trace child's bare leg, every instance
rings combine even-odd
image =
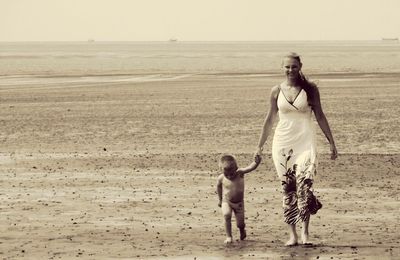
[[[312,244],[309,240],[309,228],[310,216],[308,216],[305,221],[302,222],[302,236],[301,234],[303,244],[307,245],[308,244]]]
[[[247,236],[247,234],[245,228],[243,227],[244,228],[239,228],[240,232],[240,240],[244,240]]]
[[[239,218],[236,218],[237,222],[237,227],[239,228],[240,234],[240,240],[244,240],[245,239],[247,235],[246,233],[244,219],[244,215]]]
[[[246,237],[247,236],[245,228],[245,221],[244,208],[244,204],[242,201],[238,206],[238,208],[235,208],[235,216],[238,229],[239,227],[240,235],[240,240],[244,240]]]
[[[297,245],[298,241],[298,238],[296,230],[296,224],[288,224],[289,230],[289,239],[286,243],[285,246],[293,246]]]
[[[225,228],[227,239],[226,238],[225,243],[233,242],[232,241],[232,234],[231,219],[231,215],[224,215],[225,223]],[[229,240],[231,241],[228,241]]]
[[[232,228],[231,224],[232,210],[227,202],[223,202],[221,206],[222,212],[224,217],[225,229],[227,238],[226,239],[224,242],[225,243],[232,243]]]

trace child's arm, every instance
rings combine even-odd
[[[261,161],[261,157],[260,155],[256,155],[255,158],[254,162],[253,162],[248,166],[244,168],[239,168],[237,171],[238,174],[243,175],[252,171],[256,169],[260,163]]]
[[[217,192],[219,200],[218,205],[220,207],[221,207],[222,199],[222,186],[223,188],[222,183],[223,177],[224,177],[222,173],[218,178],[217,183]]]

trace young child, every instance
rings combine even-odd
[[[225,243],[232,243],[232,230],[231,223],[232,211],[235,213],[236,223],[240,231],[240,240],[244,240],[246,236],[244,217],[244,174],[251,172],[257,168],[261,161],[261,156],[257,155],[252,163],[245,168],[238,168],[235,157],[231,155],[225,155],[220,158],[219,166],[223,173],[219,175],[217,183],[217,191],[219,199],[218,207],[221,207],[225,222],[225,226],[227,238],[226,237]]]

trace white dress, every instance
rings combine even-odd
[[[315,214],[322,206],[318,199],[314,196],[312,187],[314,177],[316,173],[317,158],[316,151],[315,132],[312,117],[312,109],[308,104],[306,92],[302,89],[292,103],[288,101],[280,88],[277,100],[279,119],[275,132],[272,145],[272,155],[275,167],[279,177],[282,183],[283,199],[284,221],[289,224],[295,224],[299,221],[306,221],[310,216],[310,214]]]
[[[308,104],[306,92],[302,89],[292,103],[288,102],[281,89],[278,95],[277,101],[279,120],[275,130],[272,145],[272,155],[275,167],[280,180],[290,167],[291,169],[295,163],[299,167],[310,164],[315,168],[310,170],[308,174],[315,174],[315,169],[317,161],[316,149],[315,132],[312,117],[312,109]],[[289,154],[291,154],[289,160],[287,160]],[[309,176],[311,179],[313,176]]]

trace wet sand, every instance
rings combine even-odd
[[[221,75],[202,75],[189,78],[162,82],[150,82],[127,85],[60,86],[4,87],[0,88],[1,130],[0,166],[2,173],[0,197],[0,257],[7,259],[23,258],[32,259],[65,259],[78,257],[85,259],[222,259],[230,257],[246,259],[395,259],[400,255],[399,210],[400,174],[399,127],[394,118],[400,111],[395,105],[400,97],[397,75],[380,75],[376,77],[353,76],[343,83],[343,76],[320,75],[320,87],[324,108],[337,142],[340,155],[337,161],[331,161],[327,153],[328,148],[320,130],[318,136],[318,146],[321,153],[315,190],[324,207],[311,220],[311,238],[314,246],[285,248],[287,233],[282,217],[279,183],[274,171],[267,143],[261,166],[246,177],[245,207],[248,238],[244,241],[237,241],[238,231],[234,229],[235,244],[224,246],[224,228],[215,190],[218,157],[223,153],[234,153],[241,165],[247,165],[251,160],[268,102],[269,89],[280,78]]]

